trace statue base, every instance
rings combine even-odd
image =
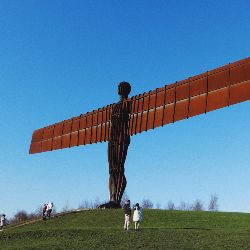
[[[103,209],[114,209],[121,208],[121,205],[112,201],[110,201],[110,202],[102,204],[103,205],[98,206],[98,208]]]

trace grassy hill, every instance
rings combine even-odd
[[[139,231],[133,230],[133,223],[130,231],[123,231],[123,211],[119,209],[117,210],[92,210],[79,212],[56,217],[46,221],[40,221],[17,228],[7,227],[5,231],[0,232],[0,249],[200,249],[250,249],[250,214],[214,212],[165,211],[161,210],[143,210],[143,222]]]

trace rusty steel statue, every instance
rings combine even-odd
[[[77,146],[101,142],[108,142],[109,180],[109,191],[110,193],[109,202],[100,206],[107,208],[118,208],[127,183],[124,173],[124,166],[128,149],[130,142],[130,136],[152,129],[215,110],[221,108],[249,100],[250,98],[250,58],[247,58],[186,79],[151,91],[128,98],[131,88],[129,83],[125,82],[121,82],[118,87],[118,93],[120,96],[120,101],[67,120],[36,130],[33,133],[30,148],[30,154],[38,153]]]
[[[100,207],[120,207],[120,204],[122,196],[126,187],[127,182],[124,173],[124,166],[130,141],[129,128],[129,117],[131,110],[131,101],[128,101],[128,96],[131,90],[131,85],[127,82],[121,82],[118,87],[118,93],[120,96],[120,101],[113,106],[111,118],[111,124],[110,139],[108,143],[108,150],[109,172],[109,185],[110,199],[109,203],[103,205]]]

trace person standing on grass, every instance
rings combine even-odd
[[[130,219],[131,215],[130,200],[128,200],[125,202],[124,209],[125,220],[124,225],[124,230],[129,230]]]
[[[0,218],[0,231],[2,231],[5,224],[6,224],[6,220],[5,215],[4,213]]]
[[[142,216],[142,209],[139,204],[140,203],[136,203],[136,206],[134,207],[133,220],[135,224],[135,230],[138,230],[139,228],[140,222],[141,224]]]
[[[44,220],[46,220],[46,214],[47,208],[47,204],[44,204],[42,210],[43,221]]]
[[[51,215],[53,207],[53,202],[49,202],[47,205],[46,215],[49,219],[51,216]]]

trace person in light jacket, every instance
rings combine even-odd
[[[51,215],[53,207],[53,202],[49,202],[47,205],[46,215],[49,219],[51,216]]]
[[[0,231],[2,231],[5,224],[6,224],[6,220],[5,215],[4,213],[0,218]]]
[[[140,203],[136,203],[136,206],[134,207],[133,220],[135,224],[135,230],[138,230],[140,224],[142,220],[142,209],[139,204]]]
[[[142,216],[142,210],[139,204],[140,203],[136,203],[135,207],[134,208],[133,220],[135,224],[135,230],[138,230],[139,228],[140,222],[141,224]]]

